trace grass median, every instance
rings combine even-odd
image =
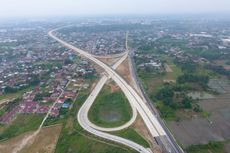
[[[132,110],[128,101],[125,96],[120,89],[113,91],[111,86],[105,85],[97,97],[90,110],[88,116],[90,121],[95,124],[102,127],[116,127],[120,126],[124,124],[130,120],[132,116]]]

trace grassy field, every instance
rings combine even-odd
[[[129,128],[127,129],[113,133],[124,138],[126,138],[133,141],[134,142],[135,142],[147,148],[150,148],[150,146],[148,142],[140,135],[132,128]]]
[[[68,119],[64,121],[62,131],[59,138],[55,152],[56,153],[64,153],[62,152],[69,153],[91,153],[89,152],[98,153],[136,153],[136,151],[134,151],[125,147],[126,146],[122,146],[119,144],[115,144],[112,142],[98,138],[88,133],[82,129],[74,116],[76,116],[76,114],[80,107],[85,101],[89,93],[88,91],[81,91],[76,101],[72,110],[70,111]]]
[[[176,112],[176,111],[172,109],[172,108],[163,104],[163,102],[159,101],[155,103],[157,104],[156,105],[157,109],[159,109],[161,113],[161,117],[168,121],[173,121],[177,119]]]
[[[9,126],[5,126],[4,125],[3,130],[0,134],[0,140],[5,140],[12,137],[17,136],[21,134],[29,131],[36,130],[39,126],[41,123],[44,116],[40,115],[18,115],[18,116]]]
[[[95,124],[104,127],[116,127],[121,125],[127,122],[131,118],[132,112],[131,108],[128,101],[125,96],[120,90],[112,92],[109,86],[105,86],[99,94],[91,108],[88,115],[90,120]]]
[[[188,148],[187,147],[187,152],[190,153],[226,153],[224,149],[224,143],[220,142],[210,142],[210,143],[202,145],[193,145]]]

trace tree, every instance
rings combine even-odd
[[[192,108],[191,99],[187,97],[186,97],[182,100],[183,108],[187,109],[191,109]]]
[[[169,105],[172,104],[173,100],[172,100],[174,95],[174,91],[173,90],[170,86],[167,85],[165,86],[159,90],[156,94],[156,98],[159,100],[162,100],[163,101],[165,105]]]

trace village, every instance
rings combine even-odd
[[[18,114],[46,114],[51,108],[54,103],[55,104],[51,111],[50,116],[52,117],[56,117],[60,116],[60,110],[69,108],[71,104],[76,98],[79,90],[83,88],[88,88],[89,84],[85,82],[86,78],[96,77],[96,72],[89,62],[83,59],[81,59],[69,50],[65,49],[55,42],[49,47],[47,43],[51,41],[48,38],[44,30],[39,33],[37,29],[15,29],[15,33],[7,32],[8,35],[3,36],[16,40],[9,42],[7,38],[1,42],[3,47],[1,49],[6,51],[0,53],[0,96],[2,96],[20,93],[22,91],[27,91],[19,97],[12,97],[11,99],[0,102],[0,107],[3,108],[16,101],[14,105],[10,107],[10,109],[1,113],[0,119],[0,123],[5,124],[9,124],[16,118]],[[20,34],[26,30],[30,31],[30,36],[36,34],[35,40],[28,40],[28,36],[23,39]],[[20,41],[28,41],[27,43],[13,47],[14,43]],[[34,41],[39,41],[33,46],[29,45]],[[4,45],[9,47],[4,47]]]
[[[126,36],[125,35],[126,31],[115,31],[101,32],[101,28],[105,28],[104,27],[100,27],[97,29],[86,28],[82,30],[84,31],[79,31],[78,28],[74,29],[69,35],[68,33],[62,34],[61,32],[57,34],[60,37],[71,42],[74,45],[86,51],[95,55],[104,55],[115,54],[124,52],[125,48],[125,40]]]

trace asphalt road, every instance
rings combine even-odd
[[[166,136],[162,137],[155,138],[158,144],[164,147],[161,148],[166,151],[164,152],[167,152],[167,147],[166,149],[163,143],[165,141],[169,141],[168,144],[169,146],[170,144],[170,148],[174,148],[172,149],[173,151],[171,152],[180,153],[184,153],[183,149],[178,145],[174,137],[171,133],[170,131],[163,120],[161,119],[159,114],[157,110],[152,103],[147,94],[146,94],[144,89],[140,80],[137,76],[137,70],[135,68],[135,63],[133,57],[134,52],[133,51],[129,51],[129,55],[128,56],[130,64],[130,68],[132,76],[133,79],[136,85],[135,85],[137,89],[143,98],[143,99],[149,107],[153,114],[155,114],[155,115],[162,126],[165,130],[167,134]]]

